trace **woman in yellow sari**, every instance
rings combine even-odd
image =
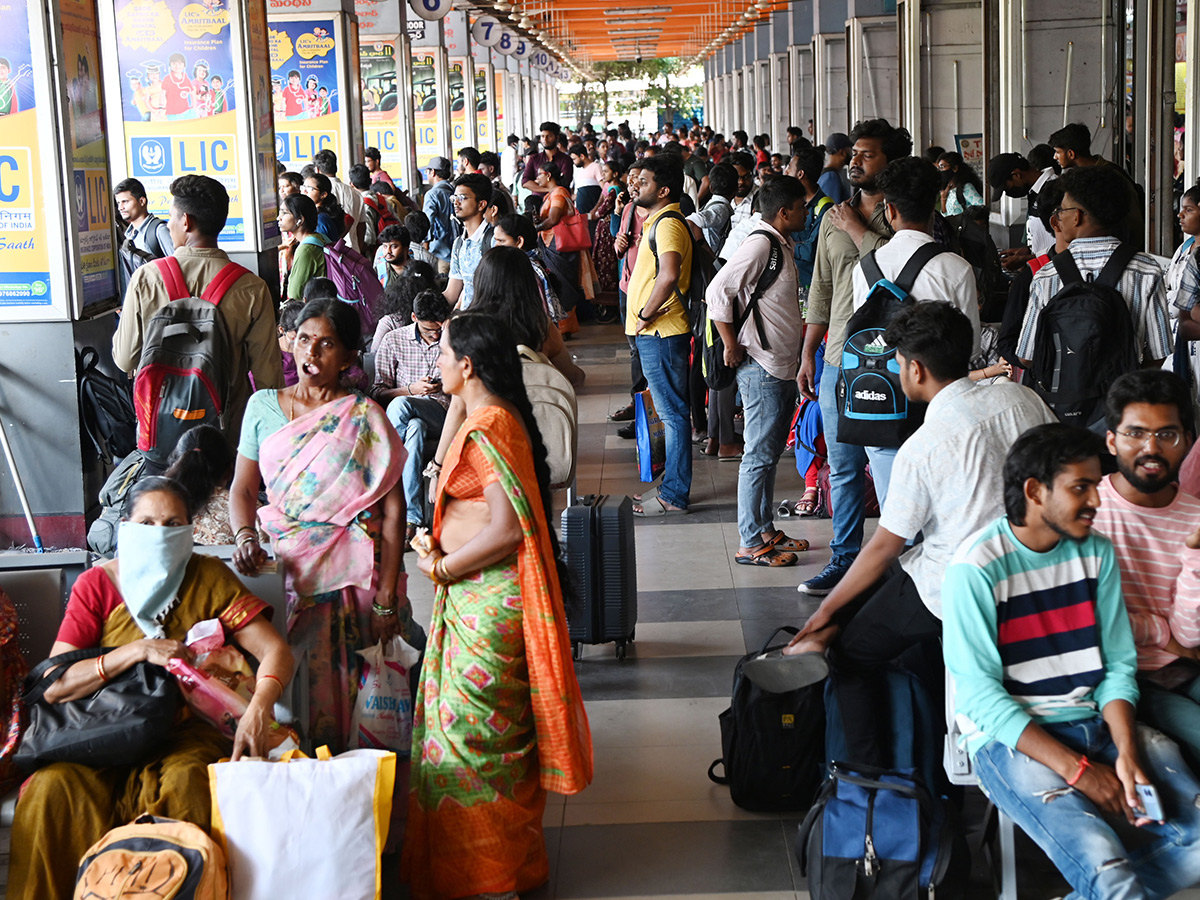
[[[208,829],[211,805],[207,766],[225,757],[266,755],[266,731],[273,721],[273,706],[292,674],[293,659],[284,640],[267,620],[268,605],[251,594],[220,559],[193,554],[188,495],[178,481],[150,476],[131,489],[129,517],[119,526],[117,559],[86,571],[75,583],[51,656],[93,647],[111,648],[102,656],[76,662],[45,692],[45,702],[56,703],[84,698],[141,661],[163,666],[172,658],[190,659],[191,653],[182,642],[192,625],[217,618],[231,639],[259,661],[254,699],[239,722],[233,745],[212,726],[195,717],[181,718],[159,756],[136,765],[98,768],[72,763],[54,763],[39,770],[27,782],[16,808],[7,896],[13,900],[47,900],[72,896],[80,858],[108,831],[145,813],[191,822]]]
[[[571,658],[553,531],[549,527],[549,472],[544,448],[523,383],[515,339],[501,319],[470,311],[452,318],[443,332],[439,366],[446,391],[463,399],[468,414],[443,463],[432,536],[418,537],[419,568],[438,586],[414,718],[412,786],[403,867],[414,898],[513,897],[544,882],[550,873],[541,823],[548,789],[569,795],[585,788],[592,778],[592,748],[589,728]]]

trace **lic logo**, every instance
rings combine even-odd
[[[279,161],[289,161],[287,136],[276,132],[275,139],[275,152],[276,156]]]
[[[162,141],[152,138],[132,138],[131,143],[131,148],[133,159],[133,167],[135,174],[148,176],[171,175],[171,162],[167,150]]]

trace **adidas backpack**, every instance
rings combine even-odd
[[[543,354],[520,344],[518,350],[522,363],[522,377],[547,454],[551,485],[555,487],[569,486],[574,482],[578,442],[578,423],[576,394],[570,382]]]
[[[862,258],[861,265],[870,289],[865,302],[850,318],[842,351],[841,369],[837,382],[838,442],[865,446],[896,447],[922,423],[924,410],[913,408],[901,389],[900,372],[895,350],[885,343],[883,336],[890,323],[910,304],[917,301],[909,294],[917,277],[929,261],[948,250],[937,242],[928,242],[917,249],[893,282],[885,278],[872,251]]]
[[[231,338],[218,306],[227,292],[249,270],[229,261],[196,298],[187,286],[178,261],[172,256],[154,262],[166,286],[169,302],[154,314],[144,328],[143,347],[134,384],[134,401],[138,425],[137,447],[151,462],[164,466],[183,433],[204,423],[218,427],[227,402],[234,357]]]
[[[1114,251],[1095,279],[1084,279],[1069,251],[1060,252],[1052,260],[1063,285],[1042,310],[1034,339],[1031,372],[1035,389],[1063,423],[1090,426],[1103,419],[1107,390],[1118,377],[1140,367],[1134,327],[1127,303],[1118,288],[1123,272],[1136,254],[1131,245],[1122,243]]]
[[[127,825],[111,830],[84,855],[79,867],[73,900],[140,900],[151,897],[178,900],[229,900],[230,895],[225,853],[198,825],[145,814]]]

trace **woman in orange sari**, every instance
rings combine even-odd
[[[585,788],[592,778],[592,748],[589,728],[572,662],[553,532],[549,526],[549,474],[545,451],[522,380],[515,339],[501,319],[469,311],[452,318],[443,332],[439,366],[446,391],[463,399],[468,417],[449,448],[441,473],[432,535],[415,538],[420,569],[438,585],[421,681],[414,711],[412,789],[402,868],[417,900],[514,896],[546,882],[550,871],[541,824],[548,790],[571,795]]]

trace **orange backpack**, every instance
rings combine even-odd
[[[80,863],[73,900],[141,900],[152,897],[156,900],[230,900],[229,883],[224,852],[202,829],[190,823],[147,815],[140,817],[130,824],[113,829],[88,851]]]

